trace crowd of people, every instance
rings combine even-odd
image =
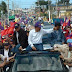
[[[62,23],[57,22],[55,23],[54,28],[48,30],[48,31],[43,29],[41,25],[41,20],[39,17],[40,21],[36,22],[32,30],[27,29],[27,30],[21,28],[21,27],[19,23],[15,23],[14,25],[14,29],[15,29],[13,34],[10,34],[4,37],[3,35],[2,39],[0,35],[0,60],[3,62],[0,64],[0,70],[6,72],[10,72],[12,69],[13,64],[15,60],[14,58],[16,54],[23,51],[23,50],[30,51],[41,51],[45,50],[43,48],[42,38],[44,34],[50,33],[51,35],[51,45],[53,48],[52,52],[53,51],[59,51],[61,54],[60,58],[64,61],[64,65],[69,66],[69,68],[70,72],[72,72],[72,29],[70,24],[70,26],[66,26],[63,30],[61,24]],[[0,34],[1,34],[1,28],[0,30]]]

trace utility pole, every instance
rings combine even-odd
[[[48,0],[48,7],[49,11],[48,9],[49,15],[49,22],[51,20],[50,15],[50,4],[49,6],[50,0]]]
[[[12,16],[14,13],[14,4],[12,0]]]
[[[40,0],[38,0],[39,12],[40,15],[40,6],[39,3],[40,5],[39,1]]]
[[[14,2],[12,0],[12,6],[13,16],[15,14],[14,11]]]
[[[58,16],[57,7],[57,0],[56,1],[56,12]]]
[[[8,2],[8,8],[7,6],[8,12],[8,26],[9,24],[9,0],[7,0]]]
[[[13,0],[12,2],[12,11],[13,9]]]

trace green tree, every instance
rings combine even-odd
[[[48,10],[48,5],[49,5],[51,5],[52,1],[49,1],[49,4],[48,3],[48,1],[38,1],[40,2],[36,2],[34,3],[38,6],[41,5],[39,6],[46,5],[46,6]],[[44,7],[43,6],[43,8],[44,8]]]
[[[38,6],[39,4],[40,6],[43,5],[47,5],[48,3],[48,1],[38,1],[40,2],[36,2],[34,3]],[[51,2],[53,1],[49,1],[49,4],[53,3]]]
[[[3,12],[3,14],[6,14],[7,12],[7,6],[5,2],[3,0],[1,4],[1,9]]]

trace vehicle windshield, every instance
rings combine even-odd
[[[17,66],[16,69],[17,67],[17,72],[26,71],[33,71],[46,70],[58,71],[62,71],[63,70],[61,62],[58,54],[41,54],[37,55],[27,55],[23,56],[22,54],[22,56],[18,56],[16,60],[17,62]]]

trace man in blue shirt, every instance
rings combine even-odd
[[[54,44],[64,44],[65,40],[65,39],[62,29],[60,28],[61,24],[57,22],[55,24],[55,29],[51,34],[51,46],[54,46]]]

